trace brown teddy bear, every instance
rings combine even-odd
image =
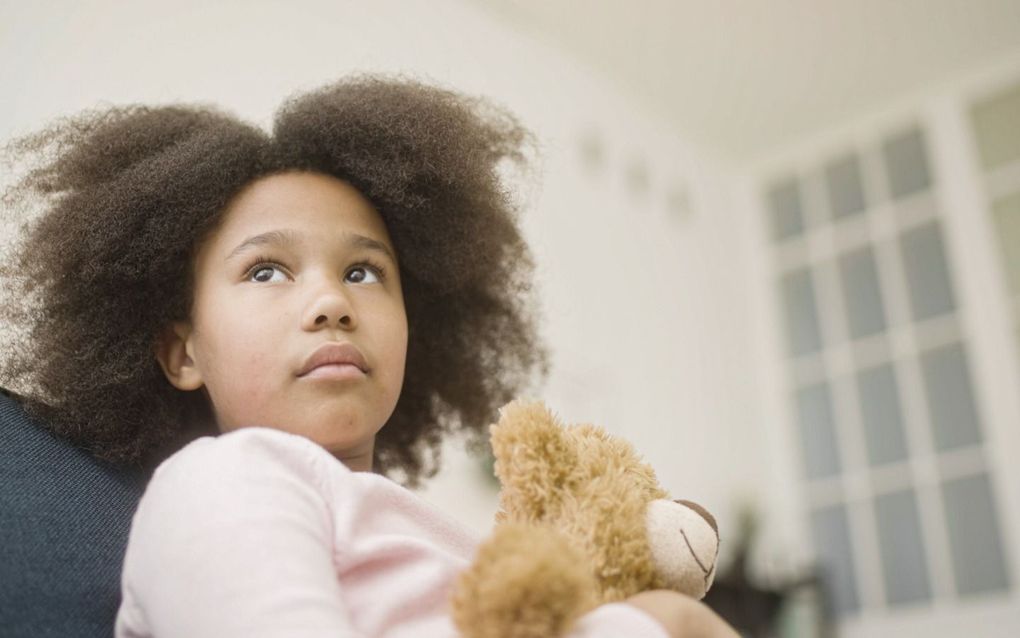
[[[501,483],[500,506],[492,536],[480,547],[471,566],[459,577],[451,599],[454,623],[466,638],[552,638],[566,634],[576,619],[600,604],[620,601],[647,589],[672,589],[700,599],[712,584],[720,539],[714,519],[707,511],[692,502],[671,500],[658,484],[652,467],[642,462],[631,445],[591,425],[562,426],[543,404],[514,402],[502,408],[499,423],[490,427],[496,474]]]

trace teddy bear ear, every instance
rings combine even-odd
[[[515,401],[502,408],[499,422],[491,427],[491,443],[496,462],[497,475],[505,487],[518,481],[548,481],[550,485],[562,485],[561,481],[576,467],[578,452],[576,444],[554,414],[540,401]]]
[[[542,401],[538,400],[520,399],[516,399],[507,403],[498,409],[501,422],[505,418],[516,418],[517,414],[546,412],[550,417],[555,418]]]
[[[537,430],[554,428],[562,431],[562,426],[557,417],[542,401],[518,399],[510,402],[499,409],[499,421],[491,428],[522,429],[533,429]]]
[[[515,423],[524,421],[546,409],[541,401],[531,401],[523,399],[516,399],[507,403],[498,409],[498,419],[496,423],[491,423],[488,428],[490,436],[493,440],[493,447],[495,447],[495,439],[505,429],[512,429]]]

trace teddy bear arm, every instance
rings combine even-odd
[[[497,526],[489,540],[480,547],[471,566],[460,575],[454,589],[451,602],[454,623],[465,638],[551,638],[565,634],[576,619],[596,606],[598,599],[593,575],[582,553],[557,531],[547,527],[507,522]]]

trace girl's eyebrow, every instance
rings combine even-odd
[[[228,261],[248,249],[255,246],[274,244],[288,246],[298,245],[302,243],[302,237],[300,233],[291,229],[280,229],[266,232],[247,238],[232,250],[224,261]],[[394,254],[387,245],[375,239],[353,232],[347,231],[343,233],[345,242],[348,246],[373,250],[383,253],[395,263],[397,262]]]

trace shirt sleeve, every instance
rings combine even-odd
[[[566,638],[670,638],[664,627],[652,617],[636,607],[623,603],[613,603],[600,606],[580,618]]]
[[[141,501],[133,522],[122,579],[123,599],[116,626],[117,637],[154,636],[161,638],[222,638],[235,635],[256,638],[358,638],[352,628],[333,560],[333,524],[323,462],[325,451],[299,436],[261,428],[246,428],[219,437],[196,440],[160,466]]]

